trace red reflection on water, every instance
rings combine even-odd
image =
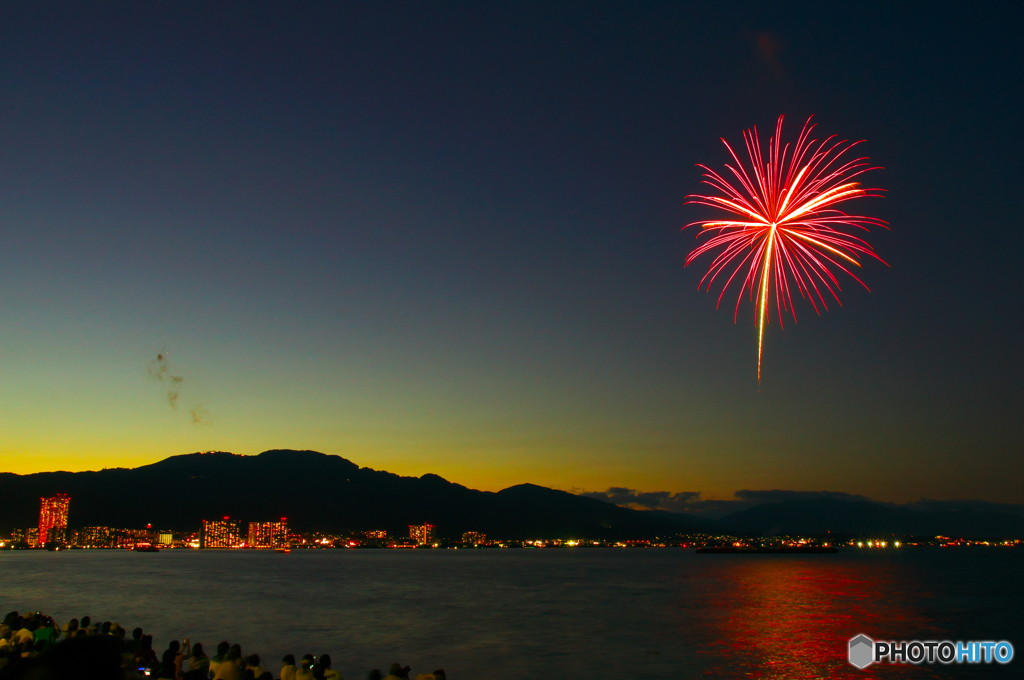
[[[847,678],[904,677],[911,673],[916,678],[938,677],[935,669],[924,666],[871,666],[861,672],[847,663],[848,640],[861,632],[875,639],[911,639],[928,636],[933,627],[909,607],[893,570],[877,564],[827,561],[831,556],[797,560],[775,556],[745,556],[730,564],[722,562],[722,573],[728,584],[728,594],[711,605],[725,608],[715,620],[717,641],[706,652],[730,659],[729,666],[708,671],[708,676],[755,678]]]

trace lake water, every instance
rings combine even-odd
[[[829,555],[699,555],[684,549],[615,550],[611,549],[409,551],[387,550],[328,550],[292,552],[172,550],[151,554],[120,551],[0,551],[0,610],[44,610],[62,622],[85,615],[147,630],[160,654],[169,639],[187,637],[211,650],[220,639],[241,643],[244,653],[259,653],[275,673],[283,654],[328,653],[348,680],[365,678],[367,670],[397,661],[422,674],[443,666],[451,679],[586,678],[590,680],[676,678],[848,678],[1024,677],[1024,587],[1024,549],[980,548],[847,552]],[[1010,640],[1019,656],[1007,666],[873,666],[861,672],[846,664],[847,640],[860,632],[876,639]]]

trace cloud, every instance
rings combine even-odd
[[[624,487],[610,487],[605,491],[587,491],[577,488],[570,490],[575,494],[611,503],[623,507],[639,510],[655,510],[692,515],[714,520],[765,503],[776,503],[788,501],[829,499],[850,502],[863,502],[920,512],[941,511],[957,511],[998,512],[1024,517],[1024,504],[995,503],[977,500],[963,500],[941,501],[926,499],[904,504],[877,501],[862,495],[831,491],[758,490],[741,489],[734,493],[734,499],[701,499],[700,492],[641,491]]]
[[[701,492],[676,492],[662,491],[644,492],[623,487],[610,487],[604,492],[592,491],[588,492],[581,489],[572,490],[578,495],[593,498],[621,506],[639,510],[662,510],[672,512],[685,512],[690,502],[699,499]]]
[[[827,499],[863,502],[876,502],[871,499],[861,495],[855,495],[842,492],[822,491],[761,490],[737,490],[734,495],[737,499],[753,504],[782,502],[796,500],[808,500]]]
[[[877,502],[864,496],[832,491],[752,490],[745,489],[736,491],[733,499],[702,499],[700,492],[643,491],[624,487],[610,487],[605,491],[588,491],[577,488],[572,489],[573,493],[637,510],[655,510],[693,515],[711,519],[717,519],[762,503],[770,503],[794,500],[805,500],[826,498],[847,501]]]

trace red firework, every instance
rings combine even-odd
[[[814,127],[808,118],[794,146],[780,144],[783,119],[781,115],[764,157],[756,128],[743,132],[749,160],[749,171],[726,140],[722,140],[737,165],[724,165],[736,180],[738,187],[708,167],[697,165],[705,171],[703,183],[715,188],[721,195],[690,195],[687,202],[726,210],[743,219],[698,221],[683,227],[702,226],[698,239],[707,233],[711,237],[693,250],[686,259],[687,265],[703,254],[719,249],[699,286],[709,290],[719,275],[727,276],[717,304],[735,279],[741,282],[734,319],[746,291],[752,301],[757,293],[758,357],[758,382],[761,377],[761,354],[764,328],[773,295],[781,324],[783,312],[789,312],[796,321],[792,287],[820,314],[819,305],[827,310],[826,292],[839,304],[840,285],[836,275],[840,270],[868,288],[847,266],[862,266],[858,258],[868,256],[883,262],[867,242],[850,231],[868,231],[870,226],[888,227],[882,219],[848,214],[835,206],[855,198],[880,197],[882,189],[866,189],[852,179],[873,169],[866,157],[843,161],[843,156],[860,142],[837,141],[834,135],[820,141],[809,138]]]

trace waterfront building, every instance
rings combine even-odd
[[[25,540],[29,547],[34,548],[39,546],[38,533],[39,530],[38,527],[30,527],[25,530]]]
[[[49,498],[41,498],[41,504],[37,534],[37,544],[42,545],[48,542],[64,542],[64,532],[67,528],[70,497],[66,494],[58,494]]]
[[[378,540],[387,539],[388,537],[387,531],[381,530],[370,530],[365,532],[365,537],[368,539]]]
[[[425,545],[433,543],[435,526],[430,524],[424,524],[422,525],[409,525],[409,537],[416,541],[417,545]]]
[[[284,548],[289,547],[288,531],[286,518],[282,517],[278,522],[250,522],[248,526],[248,538],[247,545],[251,548]]]
[[[113,543],[113,547],[125,549],[133,549],[140,545],[152,545],[154,541],[154,535],[152,531],[147,529],[111,529]]]
[[[462,543],[475,546],[485,544],[486,542],[486,535],[482,533],[472,531],[463,533],[462,538]]]
[[[100,527],[85,527],[78,529],[75,544],[80,547],[85,548],[110,548],[114,547],[114,543],[112,531],[109,527]]]
[[[203,520],[200,538],[200,548],[204,549],[217,548],[240,548],[243,544],[239,520],[232,520],[226,516],[221,520]]]

